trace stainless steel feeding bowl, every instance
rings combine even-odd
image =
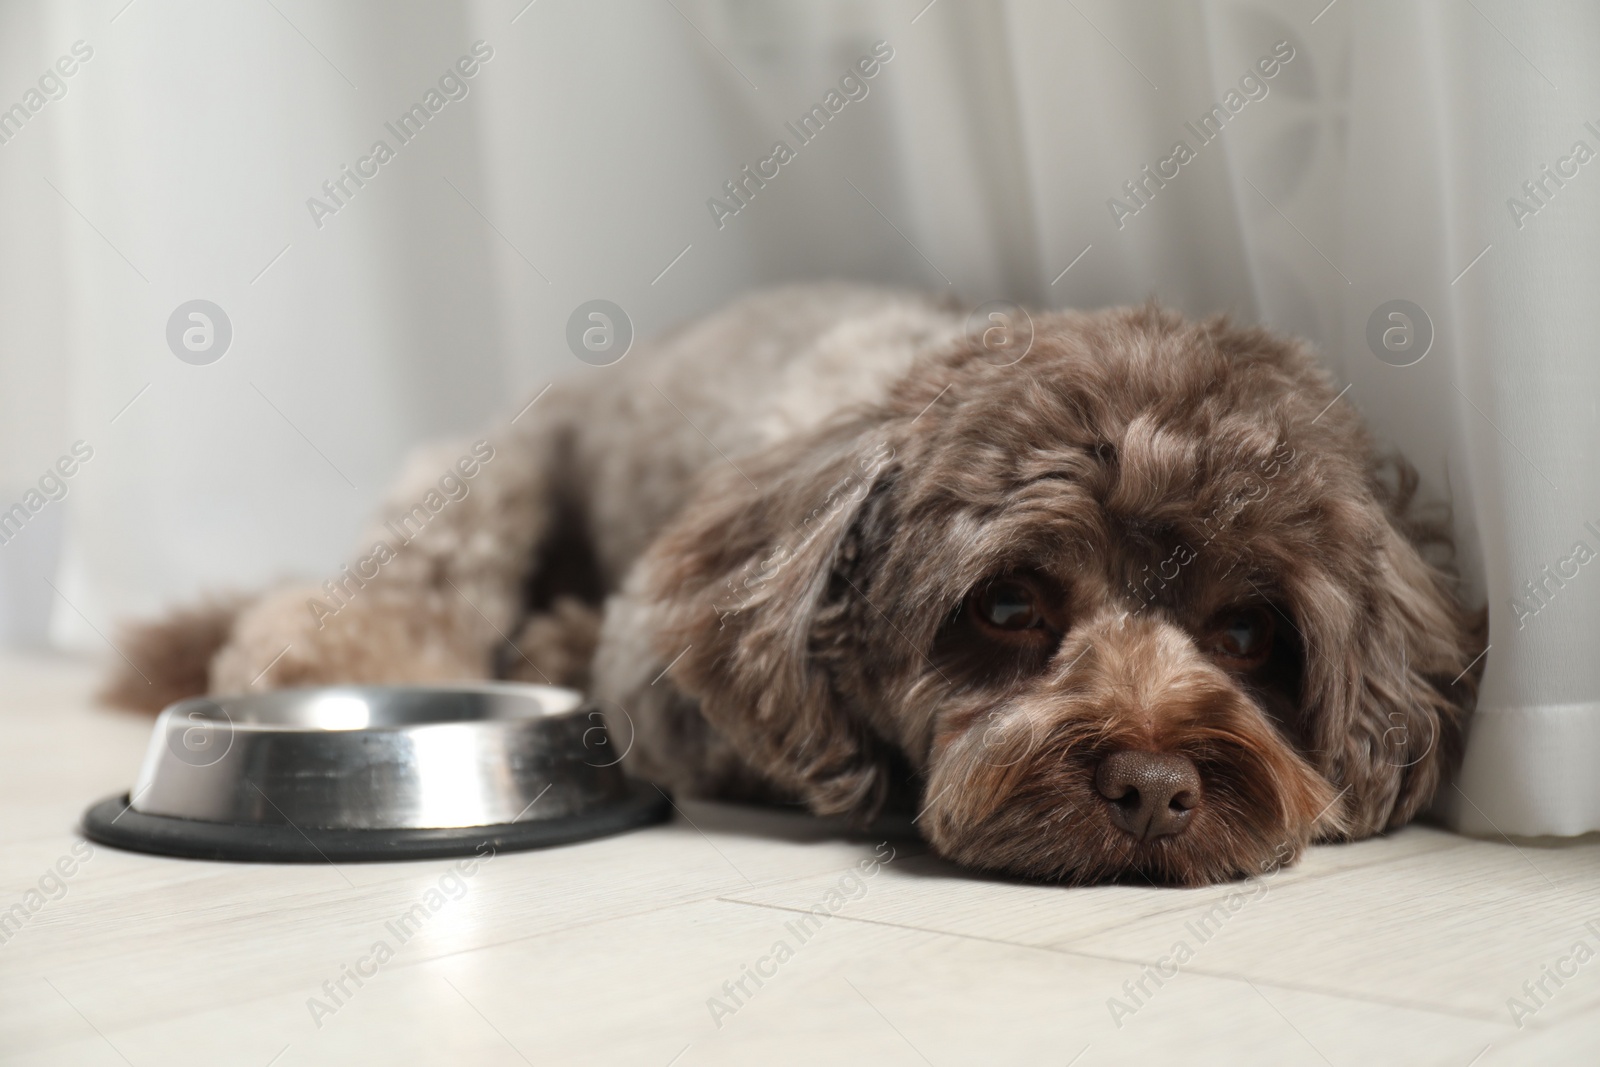
[[[664,818],[669,801],[657,789],[624,776],[619,762],[632,738],[613,738],[602,713],[573,690],[511,682],[444,686],[341,686],[187,700],[169,706],[157,720],[138,781],[130,795],[107,798],[85,813],[84,828],[89,838],[119,847],[200,858],[302,862],[418,858],[551,845],[614,832]]]

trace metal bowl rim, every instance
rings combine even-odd
[[[521,728],[536,723],[577,715],[592,709],[586,697],[577,690],[545,684],[487,680],[475,682],[456,682],[401,684],[372,684],[358,683],[292,687],[266,691],[190,697],[168,705],[159,715],[154,731],[160,733],[178,718],[207,706],[221,707],[227,717],[222,719],[206,718],[234,732],[276,735],[309,734],[313,735],[382,733],[451,726],[478,728]],[[522,699],[541,709],[540,714],[520,718],[429,720],[400,723],[384,723],[341,730],[305,724],[267,723],[236,719],[227,714],[232,705],[287,697],[307,700],[339,693],[381,693],[497,694]],[[560,711],[547,711],[546,695],[560,697],[572,705]]]

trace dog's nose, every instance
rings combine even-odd
[[[1181,833],[1191,820],[1192,811],[1200,802],[1202,793],[1200,775],[1193,762],[1180,754],[1132,750],[1123,750],[1111,754],[1100,763],[1095,776],[1097,791],[1110,802],[1110,819],[1120,828],[1141,841]]]

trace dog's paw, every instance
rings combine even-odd
[[[117,644],[123,658],[115,662],[98,698],[114,706],[154,713],[176,701],[207,692],[210,665],[215,655],[229,640],[235,620],[247,601],[240,595],[219,596],[168,612],[162,617],[123,625],[119,630]]]
[[[560,597],[545,611],[529,617],[502,654],[502,673],[507,679],[548,684],[587,690],[590,684],[590,666],[600,639],[601,615],[597,609],[572,597]]]
[[[488,677],[489,665],[481,635],[457,613],[428,596],[387,595],[377,590],[363,590],[358,598],[339,604],[313,586],[281,589],[267,595],[240,616],[229,641],[211,663],[211,692],[228,693],[325,684],[434,682]]]

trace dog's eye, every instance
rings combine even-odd
[[[1044,628],[1046,624],[1045,611],[1041,591],[1035,583],[1021,577],[1008,577],[994,580],[979,590],[971,600],[971,611],[981,624],[994,630],[1011,633]]]
[[[1271,653],[1275,629],[1272,617],[1266,609],[1253,606],[1226,611],[1216,618],[1208,643],[1212,656],[1225,666],[1234,669],[1252,669],[1264,663]]]
[[[996,573],[971,588],[944,625],[935,644],[935,660],[952,673],[962,673],[978,684],[1008,684],[1033,675],[1046,668],[1069,626],[1068,589],[1042,571],[1011,569]]]

